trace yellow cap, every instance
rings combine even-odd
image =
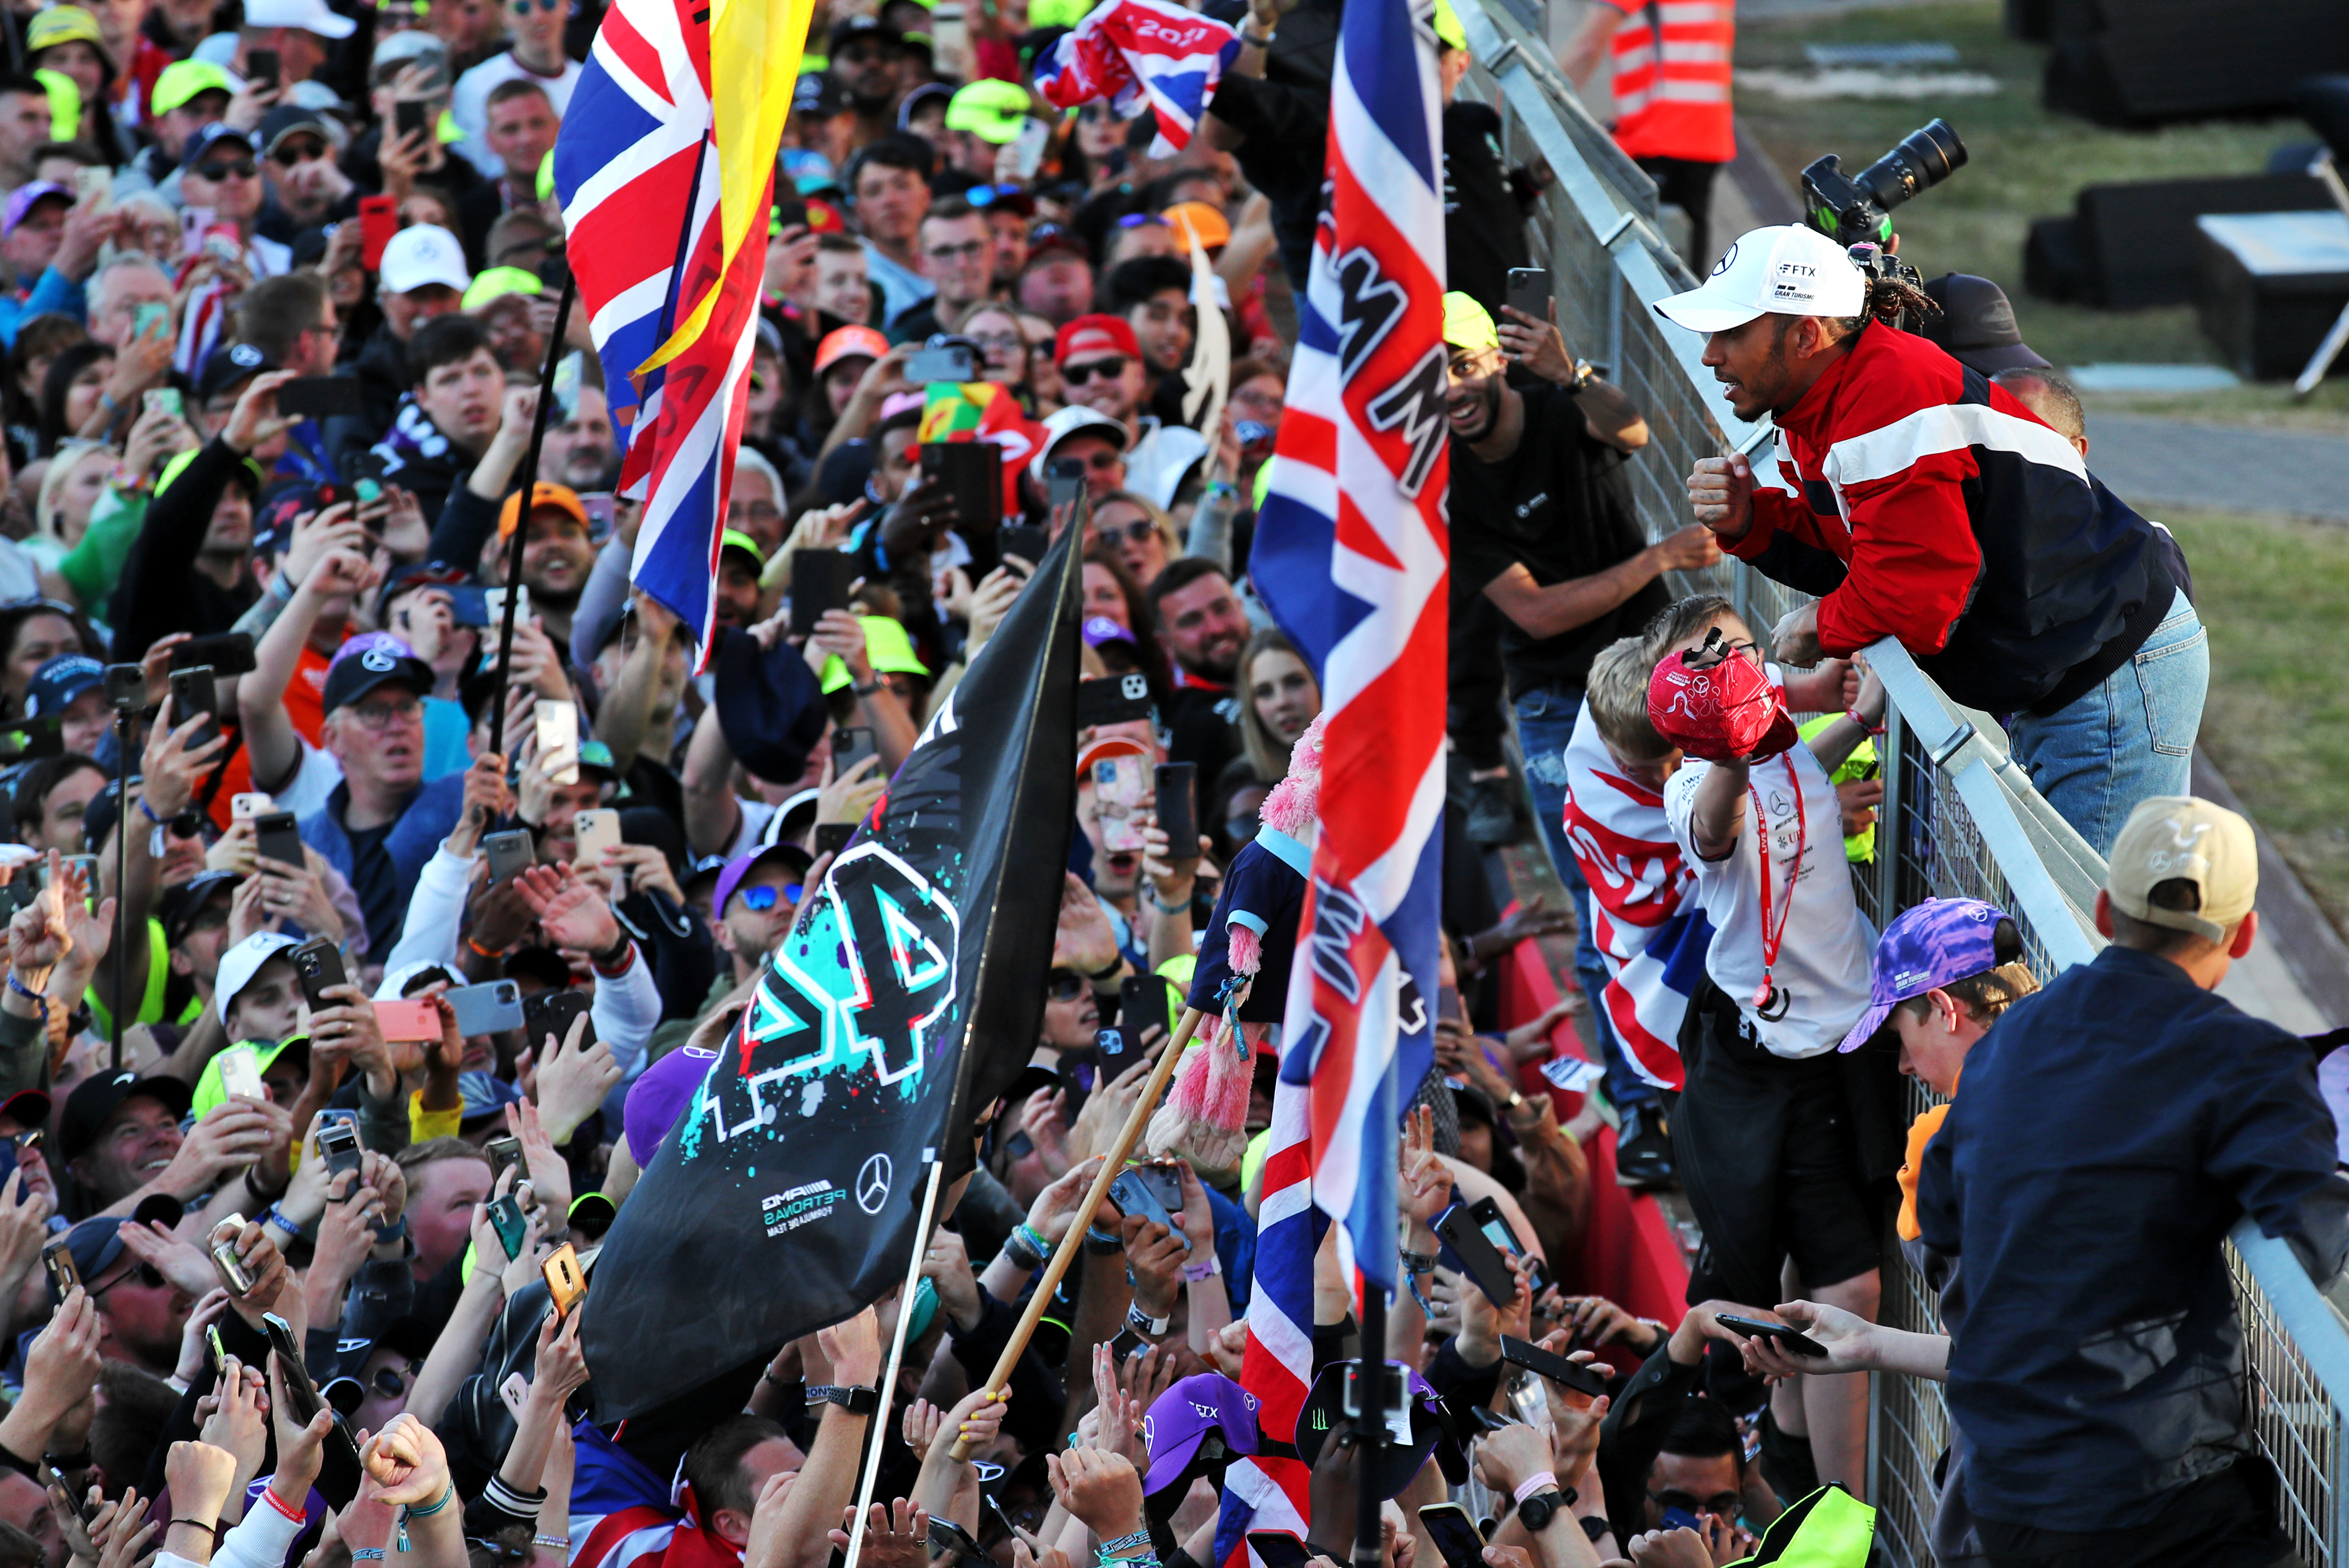
[[[543,292],[544,285],[536,275],[525,269],[511,266],[499,266],[487,269],[473,278],[461,296],[461,308],[471,311],[506,295],[538,296]]]
[[[1433,28],[1440,43],[1446,47],[1464,50],[1467,47],[1464,32],[1450,0],[1435,0],[1433,20]]]
[[[2196,934],[2220,943],[2254,906],[2258,877],[2256,838],[2249,823],[2238,814],[2200,798],[2156,796],[2138,803],[2114,845],[2108,863],[2106,888],[2114,907],[2135,920]],[[2197,885],[2200,898],[2195,910],[2172,909],[2153,904],[2149,895],[2157,884],[2181,879]]]
[[[885,617],[859,616],[865,636],[867,660],[876,674],[906,673],[927,678],[930,672],[916,655],[910,638],[901,622]],[[852,679],[845,662],[834,655],[827,659],[820,679],[821,690],[827,694],[849,686]]]
[[[1446,344],[1456,348],[1474,350],[1498,348],[1497,332],[1492,317],[1484,306],[1467,294],[1453,290],[1443,296],[1443,337]]]
[[[60,5],[35,13],[26,25],[26,46],[27,55],[67,42],[78,41],[90,44],[104,57],[108,53],[98,24],[92,14],[78,5]]]

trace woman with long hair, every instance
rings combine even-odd
[[[55,456],[63,441],[81,434],[84,427],[103,412],[101,400],[114,368],[117,352],[112,346],[85,339],[59,350],[53,358],[41,385],[37,434],[37,456]]]
[[[58,313],[47,313],[22,321],[8,357],[5,378],[0,381],[0,421],[5,423],[11,465],[20,469],[42,453],[41,423],[42,392],[48,369],[61,350],[88,339],[88,328],[79,319]]]
[[[1091,512],[1087,531],[1087,547],[1106,547],[1116,552],[1128,573],[1145,588],[1171,561],[1184,555],[1184,545],[1168,514],[1146,498],[1129,491],[1117,491],[1102,497]]]
[[[1103,618],[1116,621],[1131,633],[1138,668],[1149,678],[1154,693],[1171,690],[1172,680],[1165,651],[1157,636],[1145,594],[1115,551],[1097,545],[1085,551],[1082,565],[1081,601],[1085,618]]]
[[[1246,754],[1257,777],[1268,785],[1285,777],[1293,744],[1321,711],[1322,696],[1311,669],[1282,631],[1268,628],[1256,631],[1245,647],[1239,663],[1243,701],[1242,736]]]

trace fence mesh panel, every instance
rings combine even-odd
[[[1630,278],[1635,272],[1676,289],[1695,283],[1678,259],[1660,250],[1636,215],[1653,209],[1652,190],[1634,189],[1638,175],[1580,160],[1579,173],[1603,182],[1619,212],[1602,223],[1558,182],[1536,203],[1528,228],[1533,258],[1550,270],[1560,327],[1570,350],[1602,365],[1644,412],[1651,440],[1627,467],[1634,500],[1651,537],[1660,537],[1689,521],[1685,480],[1697,458],[1723,454],[1739,444],[1723,428],[1723,406],[1665,337],[1669,331]],[[1887,795],[1878,822],[1878,867],[1854,872],[1863,908],[1878,925],[1927,897],[1977,897],[2015,913],[2031,966],[2044,980],[2063,966],[2056,951],[2077,952],[2077,931],[2043,931],[2014,896],[1989,833],[1968,806],[1949,767],[1926,753],[1896,709],[1883,772]],[[2240,1253],[2228,1250],[2241,1314],[2253,1431],[2282,1480],[2281,1515],[2309,1568],[2349,1568],[2334,1482],[2343,1455],[2343,1414]],[[1873,1378],[1876,1500],[1882,1560],[1920,1568],[1930,1565],[1936,1465],[1948,1442],[1949,1417],[1940,1384],[1882,1374]],[[1471,41],[1481,63],[1462,90],[1501,111],[1506,161],[1539,166],[1592,130],[1561,92],[1544,47],[1505,12],[1500,0],[1482,0]],[[1676,575],[1675,591],[1726,594],[1760,633],[1806,597],[1728,561],[1707,572]],[[1884,1263],[1883,1321],[1926,1333],[1940,1330],[1936,1295],[1893,1248]],[[2332,1367],[2349,1367],[2349,1334],[2328,1308],[2321,1353]],[[1758,468],[1772,458],[1769,444],[1741,429]],[[2002,852],[2031,854],[2011,823]],[[1913,1111],[1932,1099],[1917,1085]]]

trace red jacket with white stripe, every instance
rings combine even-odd
[[[2127,661],[2168,611],[2178,589],[2153,527],[2093,479],[2075,448],[2014,398],[1924,338],[1873,322],[1779,422],[1779,489],[1757,472],[1752,530],[1728,549],[1775,579],[1819,597],[1818,634],[1825,651],[1844,657],[1887,635],[1896,637],[1955,700],[1995,713],[2057,711]]]

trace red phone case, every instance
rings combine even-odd
[[[376,1001],[373,1005],[379,1026],[387,1041],[438,1041],[442,1036],[439,1012],[429,1001]]]
[[[374,272],[379,268],[384,250],[398,229],[397,205],[391,197],[384,195],[362,195],[358,203],[361,241],[360,265],[367,271]]]

